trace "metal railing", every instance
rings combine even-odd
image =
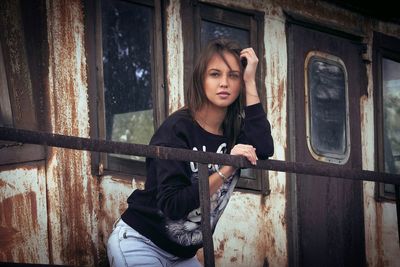
[[[252,165],[245,157],[207,152],[195,151],[183,149],[127,143],[94,139],[70,136],[34,131],[4,127],[0,127],[0,140],[42,145],[72,149],[140,156],[172,160],[189,161],[199,163],[199,188],[202,217],[202,227],[204,260],[205,266],[214,266],[214,250],[210,220],[210,203],[208,177],[208,164],[218,164],[229,165],[241,168],[251,168],[301,174],[340,178],[355,180],[369,181],[394,184],[396,187],[396,205],[398,225],[398,231],[400,228],[400,199],[399,195],[400,175],[395,174],[355,169],[338,168],[333,166],[319,166],[307,163],[291,162],[275,160],[259,160],[256,166]],[[400,240],[400,230],[399,232],[399,242]]]

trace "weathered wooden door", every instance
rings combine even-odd
[[[365,90],[365,70],[362,59],[362,46],[356,38],[347,34],[338,34],[332,31],[328,33],[304,24],[288,24],[289,41],[289,56],[291,97],[290,98],[292,147],[294,146],[292,157],[298,162],[312,163],[322,168],[329,165],[339,168],[361,168],[360,114],[359,103],[362,90]],[[291,266],[365,266],[365,256],[362,181],[357,181],[307,175],[297,175],[292,179],[291,188],[292,195],[291,218],[292,227]]]

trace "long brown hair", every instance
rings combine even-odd
[[[219,55],[227,65],[231,69],[223,53],[226,52],[232,54],[236,59],[240,67],[241,77],[241,89],[238,97],[228,108],[222,127],[223,127],[224,135],[228,137],[228,152],[235,145],[241,126],[243,114],[243,108],[245,101],[245,95],[243,91],[244,84],[243,79],[243,67],[240,63],[240,53],[241,49],[239,43],[228,39],[221,38],[210,41],[199,57],[193,71],[191,84],[187,90],[185,95],[187,102],[186,106],[190,111],[193,117],[195,112],[199,110],[202,106],[208,102],[208,100],[204,91],[203,83],[208,64],[214,55]]]

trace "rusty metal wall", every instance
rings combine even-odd
[[[90,167],[90,153],[58,148],[48,148],[46,162],[9,166],[0,170],[0,261],[85,265],[106,265],[104,247],[114,221],[126,207],[126,199],[132,190],[144,186],[140,179],[112,176],[92,177]],[[371,53],[373,31],[379,31],[386,34],[400,37],[400,26],[370,19],[320,1],[261,1],[210,0],[206,2],[232,7],[265,12],[264,36],[265,58],[259,59],[266,65],[267,115],[272,124],[276,148],[275,159],[287,160],[288,143],[287,70],[287,58],[284,10],[296,13],[317,22],[365,36],[369,58]],[[288,266],[288,233],[286,208],[288,204],[287,174],[279,172],[269,172],[271,194],[266,197],[258,194],[235,192],[215,232],[214,243],[217,266],[261,266],[267,260],[270,266]],[[89,128],[87,72],[84,41],[84,22],[83,1],[50,0],[46,2],[49,46],[49,66],[48,81],[44,99],[48,106],[49,130],[55,133],[89,137]],[[364,182],[366,246],[368,266],[398,266],[398,257],[400,250],[398,246],[394,204],[376,202],[374,198],[374,183]],[[182,30],[179,0],[169,0],[166,11],[166,67],[169,103],[167,109],[171,112],[183,105],[183,53]],[[367,64],[368,82],[368,95],[361,98],[363,168],[374,170],[374,141],[373,88],[371,64]]]
[[[91,175],[90,152],[48,147],[46,170],[48,197],[49,242],[51,264],[86,265],[90,266],[97,265],[98,239],[98,188],[97,179]],[[49,72],[47,94],[47,99],[49,106],[48,114],[50,123],[50,132],[85,137],[89,137],[88,93],[86,57],[85,56],[83,2],[78,0],[70,1],[48,0],[47,5],[47,17],[49,48]]]

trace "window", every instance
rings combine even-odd
[[[225,7],[200,3],[195,4],[184,1],[182,2],[183,18],[183,24],[186,28],[190,28],[194,29],[184,31],[184,45],[185,49],[184,54],[185,60],[188,64],[185,65],[185,87],[188,86],[196,57],[199,53],[202,47],[210,40],[219,37],[226,37],[238,41],[242,47],[252,46],[261,60],[263,57],[263,50],[261,45],[263,42],[263,30],[262,28],[263,14],[258,12],[243,10],[229,9]],[[239,188],[261,191],[266,194],[268,190],[268,180],[265,176],[265,172],[260,170],[244,169],[238,184]],[[266,104],[265,97],[265,86],[259,77],[257,87],[260,94],[261,102]],[[264,77],[264,65],[260,59],[257,76]]]
[[[42,87],[41,78],[40,64],[45,68],[44,64],[41,57],[43,54],[42,45],[47,42],[42,38],[45,32],[46,28],[41,24],[45,18],[41,12],[41,6],[44,2],[33,3],[29,1],[25,2],[7,0],[9,1],[0,1],[0,116],[0,125],[6,127],[12,127],[24,129],[35,130],[39,129],[35,99],[38,99],[40,87]],[[44,151],[42,146],[37,145],[0,141],[0,165],[26,162],[30,161],[43,160],[45,156]]]
[[[7,79],[6,70],[4,64],[4,59],[2,51],[1,42],[0,45],[0,82],[1,80],[0,89],[0,125],[3,126],[8,127],[12,127],[13,125],[13,121],[9,93]]]
[[[400,115],[400,40],[379,34],[375,34],[374,41],[375,60],[376,64],[374,71],[375,81],[374,83],[377,90],[376,104],[377,115],[376,113],[378,144],[377,148],[378,152],[378,167],[380,171],[397,174],[400,174],[400,125],[398,122]],[[392,184],[385,184],[379,183],[377,192],[379,198],[395,200],[395,186]]]
[[[313,51],[308,53],[305,62],[305,87],[307,143],[310,153],[316,160],[340,164],[345,164],[349,157],[350,153],[349,122],[347,82],[347,72],[343,62],[339,58],[322,52]]]
[[[156,128],[163,119],[165,102],[162,91],[163,77],[162,65],[160,8],[158,1],[138,1],[102,0],[97,8],[97,18],[98,24],[95,30],[99,41],[96,44],[96,61],[98,69],[97,78],[100,103],[98,111],[99,130],[98,134],[100,138],[113,141],[144,144],[148,144]],[[100,158],[100,163],[105,170],[123,172],[134,174],[145,175],[144,158],[135,156],[112,154],[103,154]]]

